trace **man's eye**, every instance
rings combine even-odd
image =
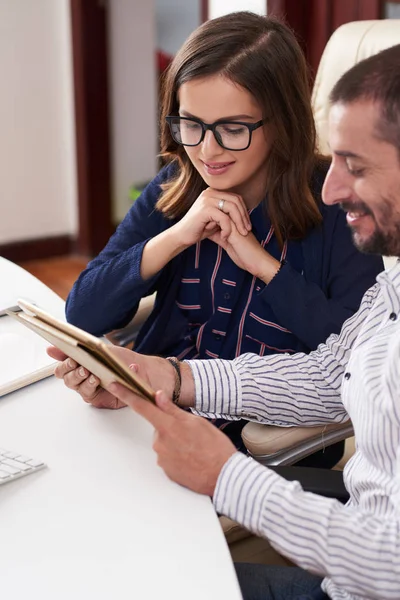
[[[350,163],[346,161],[346,164],[348,172],[353,176],[356,177],[362,176],[362,173],[363,175],[365,169],[362,167],[360,167],[352,166],[351,163]]]
[[[348,167],[348,169],[349,173],[355,177],[359,177],[363,175],[364,171],[364,169],[362,168],[352,168]]]

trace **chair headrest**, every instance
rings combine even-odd
[[[314,86],[312,100],[320,151],[329,155],[329,149],[327,143],[327,123],[329,108],[329,95],[334,85],[345,72],[360,61],[387,48],[400,43],[400,19],[386,19],[382,20],[361,21],[348,23],[338,28],[332,35],[326,46],[320,62]]]

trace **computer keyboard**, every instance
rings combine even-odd
[[[0,485],[7,483],[23,476],[28,475],[41,469],[46,466],[43,462],[20,454],[16,452],[9,451],[3,448],[0,448]]]

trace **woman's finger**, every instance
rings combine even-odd
[[[240,234],[246,236],[249,231],[246,220],[244,219],[243,214],[240,210],[237,204],[228,200],[224,202],[222,210],[218,207],[223,213],[228,215],[235,225]]]
[[[216,207],[231,216],[242,235],[246,235],[249,230],[251,230],[251,225],[250,218],[247,211],[247,208],[243,200],[239,195],[230,193],[222,192],[215,190],[210,190],[210,196],[216,203]],[[222,208],[219,207],[222,203]]]
[[[227,239],[231,233],[232,227],[232,222],[230,216],[224,213],[217,208],[210,208],[209,213],[211,220],[215,223],[217,223],[221,231],[221,239]]]

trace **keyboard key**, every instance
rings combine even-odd
[[[34,468],[42,466],[44,466],[44,463],[40,461],[33,459],[29,459],[26,464]]]
[[[25,471],[29,470],[32,468],[30,466],[25,464],[26,463],[20,463],[14,460],[6,458],[0,463],[3,465],[8,465],[8,466],[17,468],[18,470]]]
[[[46,466],[42,461],[1,448],[0,451],[0,485],[13,481],[16,479],[23,477],[41,469]]]
[[[27,463],[30,459],[31,458],[21,455],[17,455],[17,454],[14,456],[9,456],[9,458],[12,458],[17,461],[23,463]]]
[[[18,454],[14,452],[6,451],[2,453],[3,456],[14,459],[15,458],[19,455]]]
[[[8,465],[3,462],[0,462],[0,469],[12,475],[14,475],[20,472],[20,469],[15,468]]]

